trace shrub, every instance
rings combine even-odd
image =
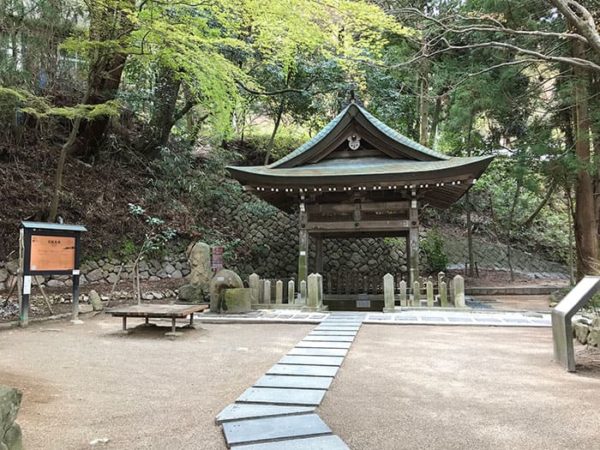
[[[439,231],[435,228],[429,231],[421,243],[421,247],[427,259],[427,267],[429,271],[434,273],[442,271],[445,271],[448,264],[448,257],[445,252],[444,247],[443,238]]]

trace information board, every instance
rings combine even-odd
[[[30,271],[58,271],[71,270],[75,269],[75,261],[76,237],[39,235],[31,235]]]

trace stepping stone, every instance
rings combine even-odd
[[[311,376],[323,376],[334,377],[340,367],[332,366],[319,366],[301,365],[279,364],[275,364],[266,374],[279,375],[288,375]]]
[[[349,450],[349,448],[337,435],[325,435],[323,436],[286,440],[267,443],[244,445],[232,447],[236,450]]]
[[[362,324],[363,320],[334,320],[328,319],[330,320],[326,320],[319,322],[322,324],[326,324],[324,323],[331,324],[347,324],[358,325]]]
[[[360,327],[337,326],[335,326],[326,325],[320,326],[322,325],[315,327],[314,331],[355,331],[355,332],[359,331]]]
[[[305,341],[315,341],[338,342],[353,342],[354,338],[354,336],[323,336],[313,335],[309,335],[304,338]]]
[[[290,355],[317,356],[334,356],[343,357],[347,355],[348,350],[344,349],[333,349],[311,348],[294,348],[287,354]]]
[[[282,364],[312,365],[333,366],[340,366],[345,358],[341,357],[315,356],[285,356],[277,363]]]
[[[322,420],[317,414],[305,414],[302,415],[254,419],[229,422],[223,423],[223,429],[227,443],[231,446],[239,444],[248,444],[303,437],[308,437],[331,434],[331,430]]]
[[[217,424],[230,421],[244,419],[251,419],[264,417],[279,416],[309,413],[314,411],[315,407],[299,406],[288,406],[261,404],[239,403],[233,403],[224,408],[219,414],[216,419]]]
[[[318,406],[321,402],[327,390],[300,389],[278,388],[267,388],[253,387],[248,389],[235,401],[249,403],[265,403],[273,405],[289,405],[312,406]]]
[[[355,331],[338,331],[318,330],[314,330],[309,333],[309,335],[334,336],[356,336],[357,332]]]
[[[335,342],[327,341],[329,342],[321,341],[308,341],[304,340],[296,344],[296,348],[320,348],[349,349],[352,343],[350,342]]]
[[[263,375],[254,385],[254,387],[292,388],[295,389],[328,389],[332,383],[333,377],[300,376],[280,375]]]

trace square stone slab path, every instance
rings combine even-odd
[[[216,423],[222,425],[225,439],[229,448],[253,450],[314,450],[321,449],[334,450],[349,449],[342,439],[334,435],[330,429],[315,412],[315,408],[320,405],[360,328],[365,317],[364,313],[330,314],[313,330],[251,387],[241,394],[234,403],[226,407],[216,418]]]

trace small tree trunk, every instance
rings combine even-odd
[[[57,216],[59,203],[63,182],[64,169],[67,158],[75,144],[77,135],[79,131],[80,125],[82,119],[78,116],[74,121],[72,129],[66,142],[62,147],[56,169],[54,185],[49,214],[48,222],[55,222]]]
[[[472,206],[470,200],[470,193],[468,190],[465,197],[466,214],[467,236],[468,250],[469,266],[469,270],[468,275],[473,278],[474,274],[474,267],[475,263],[474,258],[472,228],[472,217],[471,219]],[[468,156],[471,156],[472,152],[472,148],[471,144],[472,140],[472,131],[474,119],[474,111],[471,109],[469,124],[467,139],[467,148]]]
[[[284,111],[285,103],[285,98],[282,97],[279,107],[277,111],[276,119],[274,124],[274,128],[267,146],[265,157],[264,165],[268,165],[271,154],[274,144],[275,137],[281,122],[282,116]]]
[[[429,84],[428,63],[424,63],[421,69],[420,80],[419,109],[419,121],[420,127],[419,140],[421,144],[426,146],[429,144],[428,141],[429,104],[428,97]]]

